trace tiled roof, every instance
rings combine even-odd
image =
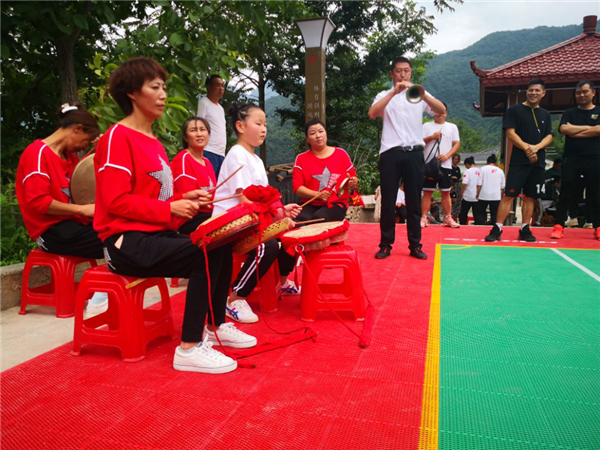
[[[476,67],[475,61],[471,61],[471,67],[474,72],[481,80],[483,86],[494,86],[524,84],[533,77],[542,77],[546,83],[573,82],[583,79],[600,79],[600,33],[595,32],[580,35],[549,48],[512,62],[491,70],[482,70]]]
[[[474,157],[476,164],[486,163],[487,158],[493,154],[499,154],[501,150],[500,145],[497,145],[480,152],[472,153],[460,153],[461,161],[464,165],[464,160],[469,157]]]

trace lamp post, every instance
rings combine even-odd
[[[306,49],[305,60],[305,122],[317,118],[325,122],[325,51],[329,38],[335,27],[332,21],[326,17],[299,20],[295,22],[299,28],[303,38]]]

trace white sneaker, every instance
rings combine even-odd
[[[229,322],[221,325],[218,329],[217,333],[222,345],[224,346],[236,348],[250,348],[257,345],[257,339],[254,337],[247,334],[236,328],[233,323]],[[207,342],[218,345],[218,341],[214,331],[208,330],[210,329],[205,325],[204,338]]]
[[[579,223],[577,218],[570,218],[565,222],[565,226],[568,227],[576,227],[580,224]]]
[[[238,322],[243,323],[255,323],[259,321],[258,316],[254,313],[249,305],[246,300],[240,300],[236,300],[226,304],[226,316]]]
[[[421,228],[424,228],[429,226],[429,222],[427,218],[427,216],[422,216],[420,220],[420,224]]]
[[[586,222],[583,226],[584,229],[593,229],[593,224],[591,223]]]
[[[198,344],[189,352],[184,352],[179,345],[175,351],[173,363],[173,369],[181,371],[207,373],[214,374],[220,374],[234,371],[237,367],[237,362],[231,358],[211,348],[213,343],[207,342],[206,337],[204,341]]]
[[[446,216],[443,221],[443,225],[446,227],[456,228],[460,228],[460,224],[459,224],[450,216]]]
[[[284,284],[280,286],[280,291],[282,295],[296,295],[300,293],[300,289],[296,286],[294,282],[288,279]]]
[[[96,292],[93,296],[88,302],[86,309],[86,317],[89,317],[101,314],[107,311],[108,307],[108,297],[107,293],[100,292]]]

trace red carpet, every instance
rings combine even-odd
[[[146,359],[136,363],[122,363],[116,350],[99,347],[84,347],[81,358],[70,356],[68,344],[2,373],[1,410],[2,449],[119,449],[340,449],[416,449],[418,442],[434,247],[435,243],[480,244],[466,239],[482,239],[488,230],[474,226],[453,230],[434,226],[424,230],[424,250],[431,258],[423,262],[408,257],[405,226],[397,228],[398,241],[390,258],[380,261],[373,259],[379,238],[379,227],[374,224],[352,224],[348,241],[360,254],[365,288],[375,309],[371,346],[366,349],[359,348],[357,339],[329,313],[322,313],[310,327],[319,333],[316,343],[309,341],[242,360],[256,364],[256,369],[240,369],[224,376],[176,372],[171,367],[175,342],[162,339],[151,344]],[[284,331],[302,327],[298,297],[286,297],[276,313],[266,315],[266,320],[274,328]],[[569,230],[560,247],[598,248],[599,241],[591,241],[591,230]],[[258,324],[241,326],[261,341],[278,339],[262,318]],[[173,298],[175,322],[180,328],[184,298],[179,295]],[[523,244],[553,246],[549,239],[550,229],[535,229],[534,234],[549,244]],[[517,229],[506,229],[505,239],[516,237]],[[360,334],[363,324],[349,321],[350,325]]]

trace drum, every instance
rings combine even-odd
[[[267,241],[278,237],[283,233],[289,230],[289,226],[292,220],[286,217],[285,219],[275,222],[263,230],[260,242],[263,243]],[[239,255],[243,255],[256,248],[259,244],[258,234],[259,235],[258,230],[254,230],[251,234],[233,243],[233,252]]]
[[[319,223],[305,226],[285,233],[281,236],[281,241],[287,252],[293,254],[297,245],[302,245],[305,251],[320,250],[325,248],[334,243],[342,242],[346,240],[349,227],[349,222],[346,220],[343,221]]]
[[[71,198],[73,203],[81,205],[95,203],[96,180],[94,166],[94,155],[92,154],[85,157],[78,163],[74,170],[71,178],[70,187]]]
[[[201,224],[198,227],[190,236],[192,242],[201,249],[205,244],[208,251],[231,242],[237,239],[244,238],[256,228],[259,224],[259,217],[248,204],[241,203],[217,215],[212,217]]]

